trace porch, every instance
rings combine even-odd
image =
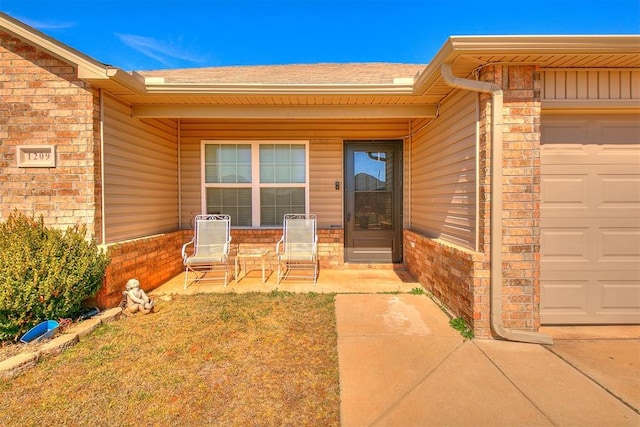
[[[276,286],[276,276],[273,265],[268,264],[266,268],[266,282],[262,282],[260,263],[247,266],[246,276],[244,271],[240,272],[238,282],[231,274],[231,279],[225,288],[222,281],[207,281],[190,283],[184,290],[184,272],[177,275],[150,292],[150,296],[157,297],[180,294],[185,295],[201,293],[219,293],[234,292],[238,293],[279,291],[301,293],[309,292],[326,293],[409,293],[412,289],[422,287],[408,270],[388,267],[384,268],[350,267],[341,270],[329,269],[320,269],[316,285],[311,280],[299,279],[283,279],[280,284]],[[230,261],[230,271],[233,275],[234,260]]]
[[[181,230],[120,242],[105,246],[111,259],[103,286],[97,294],[95,304],[101,308],[114,307],[120,303],[125,284],[131,278],[138,279],[143,289],[151,295],[190,294],[206,292],[269,292],[275,289],[292,292],[345,293],[362,293],[409,292],[415,288],[422,287],[433,295],[456,316],[464,318],[474,328],[475,336],[490,337],[487,312],[488,300],[484,298],[474,299],[473,292],[488,293],[486,275],[487,263],[482,254],[458,248],[407,229],[403,233],[404,263],[373,264],[344,262],[344,235],[342,229],[318,229],[319,278],[315,286],[309,281],[285,279],[276,288],[276,270],[275,246],[282,233],[281,229],[231,229],[232,247],[229,269],[231,277],[226,288],[221,281],[190,284],[184,291],[184,268],[180,252],[181,246],[193,237],[193,230]],[[265,259],[266,284],[262,282],[259,260],[250,260],[248,266],[251,270],[246,278],[241,271],[239,283],[233,278],[235,259],[239,247],[243,250],[270,250]]]

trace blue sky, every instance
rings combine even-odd
[[[343,0],[233,1],[211,0],[0,0],[0,10],[20,20],[102,62],[129,70],[216,66],[334,62],[375,62],[428,63],[450,35],[569,34],[640,34],[640,0],[562,0],[508,1],[388,0],[359,1]],[[483,9],[480,4],[491,5]]]

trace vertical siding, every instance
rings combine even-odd
[[[105,192],[105,214],[107,242],[111,242],[145,236],[175,230],[178,225],[177,133],[176,122],[171,120],[141,119],[132,118],[130,107],[106,95],[104,105],[104,152],[105,176],[104,184]]]
[[[412,229],[452,243],[473,249],[475,248],[476,222],[476,143],[477,124],[476,95],[468,92],[456,91],[441,107],[439,117],[427,125],[420,121],[414,122],[413,127],[416,133],[411,139],[411,225]]]
[[[202,140],[310,140],[310,211],[317,214],[319,227],[328,228],[334,225],[342,225],[342,190],[334,190],[335,181],[340,180],[342,189],[342,139],[398,139],[408,134],[408,120],[344,120],[324,121],[302,120],[225,120],[185,119],[180,122],[180,134],[182,209],[181,226],[187,228],[193,216],[201,212],[200,146]]]
[[[542,76],[542,99],[549,100],[595,100],[599,99],[606,100],[621,100],[640,99],[640,71],[624,70],[556,70],[552,71],[543,71]]]

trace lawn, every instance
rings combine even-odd
[[[0,382],[0,425],[262,425],[339,425],[339,391],[337,337],[333,295],[274,292],[246,294],[206,294],[174,297],[171,301],[158,301],[156,313],[127,317],[101,326],[77,345],[56,356],[42,359],[37,366],[13,380]]]

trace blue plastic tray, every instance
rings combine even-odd
[[[47,320],[31,328],[28,332],[23,335],[20,341],[24,343],[28,343],[36,341],[41,339],[48,338],[52,337],[54,333],[55,333],[59,326],[58,322],[54,320]]]

